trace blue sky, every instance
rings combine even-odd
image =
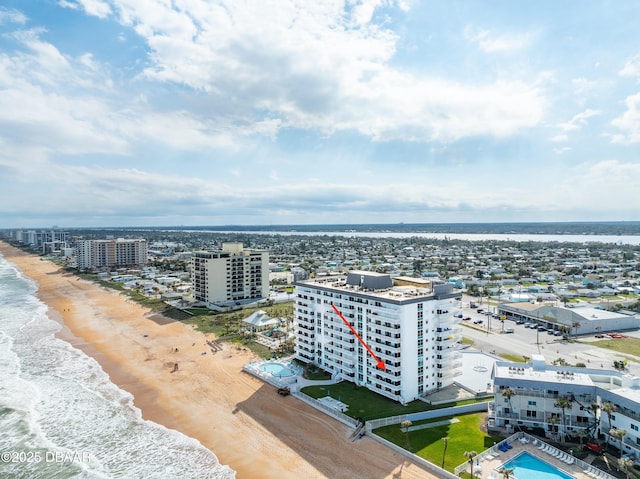
[[[0,227],[351,223],[640,220],[640,1],[462,1],[364,0],[360,1],[256,0],[4,0],[0,9]]]

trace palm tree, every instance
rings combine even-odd
[[[468,460],[470,467],[470,471],[471,479],[473,479],[474,476],[473,471],[473,461],[475,457],[476,457],[478,453],[477,452],[472,450],[473,451],[465,451],[463,454]]]
[[[401,422],[401,430],[405,431],[406,437],[407,449],[411,452],[411,448],[409,434],[409,429],[412,425],[412,422],[409,420],[405,420]]]
[[[509,387],[507,387],[502,390],[502,396],[506,398],[507,398],[509,406],[509,410],[512,415],[513,413],[513,409],[511,401],[511,398],[516,395],[516,391]],[[519,429],[519,424],[518,427]]]
[[[571,398],[567,396],[560,396],[556,401],[553,406],[562,410],[562,432],[560,438],[562,443],[565,441],[566,421],[566,409],[572,409],[573,402]]]
[[[604,402],[601,407],[601,411],[605,412],[607,414],[608,420],[608,426],[607,430],[611,430],[612,429],[611,418],[613,413],[616,412],[617,408],[616,408],[615,404],[614,404],[610,402]]]
[[[599,425],[598,411],[600,408],[599,404],[595,403],[591,403],[588,411],[593,415],[594,421],[591,434],[593,436],[597,434],[598,425]]]
[[[501,472],[503,479],[509,479],[513,477],[512,475],[514,470],[513,468],[503,468],[501,471]]]
[[[623,454],[623,449],[622,444],[624,436],[626,436],[628,432],[624,429],[614,428],[609,431],[610,435],[619,441],[620,455],[621,459]]]
[[[442,439],[444,443],[444,447],[442,459],[442,463],[441,468],[444,469],[446,452],[447,450],[448,443],[450,439],[450,437],[446,436],[447,437],[443,437]]]
[[[618,463],[619,469],[620,470],[626,474],[627,479],[629,479],[630,475],[630,473],[634,465],[634,461],[630,458],[626,457],[628,458],[622,458],[618,459]]]
[[[573,323],[572,321],[572,326],[575,330],[574,337],[577,337],[577,333],[579,328],[581,324],[579,321],[574,321]]]

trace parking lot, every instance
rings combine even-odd
[[[468,308],[468,304],[461,308],[463,330],[462,335],[474,341],[472,348],[495,354],[506,354],[531,357],[534,353],[544,355],[548,364],[561,357],[570,364],[583,363],[588,367],[606,368],[611,369],[613,360],[617,358],[608,350],[589,344],[598,340],[595,335],[579,336],[576,342],[571,334],[567,341],[562,335],[556,336],[553,331],[542,330],[508,320],[503,323],[500,319],[493,316],[487,316],[485,310],[478,314],[477,309]],[[630,361],[628,364],[629,372],[636,375],[640,375],[640,364]],[[640,331],[624,332],[628,336],[640,337]],[[514,333],[507,333],[507,329],[512,329]],[[482,305],[480,309],[486,310],[486,305]]]

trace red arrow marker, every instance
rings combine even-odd
[[[380,360],[358,334],[356,331],[344,317],[342,314],[334,304],[332,304],[332,307],[342,320],[355,336],[358,340],[366,349],[369,353],[375,360],[379,369],[386,370],[386,366],[383,360]]]

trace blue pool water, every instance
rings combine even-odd
[[[266,363],[262,365],[261,364],[260,369],[270,373],[276,377],[288,377],[293,376],[297,373],[291,369],[279,363]]]
[[[499,469],[509,468],[513,469],[513,477],[516,479],[574,479],[574,477],[565,473],[548,463],[526,452],[520,454],[501,466]]]

